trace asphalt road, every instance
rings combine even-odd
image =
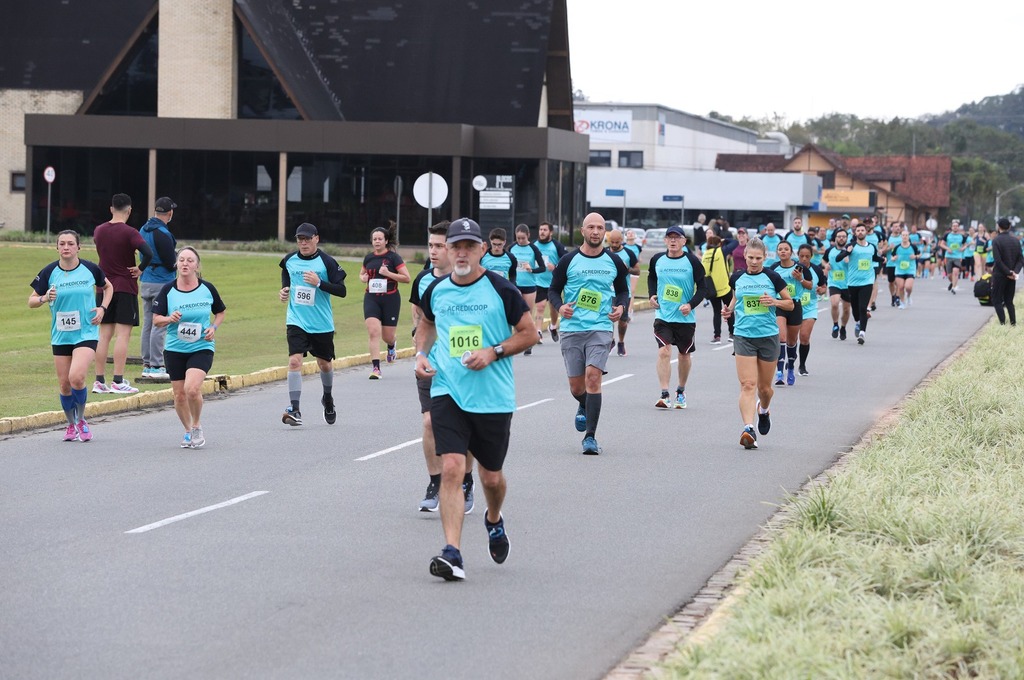
[[[94,442],[64,444],[57,429],[8,436],[0,447],[0,678],[510,678],[600,678],[684,603],[751,537],[787,494],[824,469],[992,315],[966,291],[953,297],[935,280],[919,282],[915,306],[903,311],[881,305],[871,321],[865,346],[830,339],[827,320],[816,328],[807,377],[779,390],[773,405],[774,427],[756,452],[739,447],[738,384],[729,346],[710,346],[709,309],[699,309],[697,346],[686,411],[657,411],[651,312],[638,312],[627,338],[629,357],[611,357],[598,438],[605,453],[583,457],[558,349],[549,339],[529,357],[516,357],[518,411],[506,468],[510,488],[504,512],[512,547],[508,563],[496,566],[487,557],[482,490],[463,536],[467,581],[449,584],[428,575],[428,561],[444,544],[438,515],[415,511],[427,482],[419,444],[420,420],[410,360],[385,368],[383,381],[369,382],[365,367],[340,371],[334,380],[340,420],[333,428],[320,419],[318,379],[306,380],[302,428],[281,425],[287,389],[282,382],[207,400],[203,421],[208,444],[203,450],[179,450],[180,426],[170,407],[94,421]]]

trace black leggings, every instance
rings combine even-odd
[[[868,318],[868,309],[873,287],[871,284],[862,286],[848,286],[852,311],[855,321],[859,323],[860,330],[866,330]]]
[[[721,313],[723,306],[727,306],[731,303],[733,295],[730,290],[727,294],[721,297],[711,297],[710,300],[713,311],[713,333],[714,337],[721,337],[721,326],[722,318]],[[727,320],[729,332],[732,336],[734,328],[734,319],[731,315]]]
[[[998,318],[1001,323],[1005,323],[1004,309],[1009,318],[1011,324],[1016,324],[1015,309],[1013,300],[1015,292],[1015,285],[1016,281],[1004,276],[993,274],[991,280],[992,288],[990,296],[990,300],[995,309]]]

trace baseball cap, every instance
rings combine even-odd
[[[176,203],[170,197],[160,197],[155,204],[155,211],[161,213],[166,213],[171,211],[177,207]]]
[[[850,219],[850,215],[847,213],[845,213],[841,215],[842,220],[843,219]]]
[[[675,225],[667,228],[666,231],[665,236],[673,235],[677,235],[685,237],[685,233],[683,229],[679,225]]]
[[[316,227],[310,223],[304,222],[297,227],[295,233],[296,238],[301,237],[313,237],[319,235]]]
[[[480,243],[483,242],[480,226],[476,221],[468,218],[458,218],[449,225],[446,238],[447,243],[452,243],[463,240],[473,240]]]

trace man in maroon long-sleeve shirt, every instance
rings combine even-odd
[[[113,196],[110,209],[112,215],[111,220],[96,227],[93,238],[99,257],[99,266],[108,280],[112,283],[114,292],[110,305],[100,326],[99,341],[96,352],[96,379],[92,392],[97,393],[113,393],[130,394],[139,391],[123,378],[132,328],[139,325],[138,290],[137,280],[152,258],[152,251],[138,230],[128,225],[127,220],[131,212],[131,199],[127,194],[119,193]],[[105,367],[111,339],[115,339],[114,350],[114,379],[108,387],[105,381]],[[135,251],[141,253],[141,262],[136,264]]]
[[[998,233],[992,242],[993,263],[991,300],[1000,323],[1005,324],[1004,308],[1012,326],[1016,325],[1015,309],[1013,301],[1016,281],[1024,265],[1024,258],[1020,243],[1014,235],[1009,232],[1010,224],[1008,218],[1000,218],[997,223]]]

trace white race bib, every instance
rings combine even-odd
[[[193,343],[199,341],[202,335],[202,324],[198,323],[194,323],[178,322],[177,338],[181,341],[187,343]]]
[[[311,306],[315,304],[316,288],[308,286],[295,286],[294,302],[296,305],[307,306]]]
[[[388,280],[384,278],[373,278],[368,281],[368,293],[380,294],[388,292],[387,291]]]
[[[79,311],[72,311],[68,312],[55,312],[56,327],[58,331],[67,332],[77,331],[81,329],[81,319]]]

